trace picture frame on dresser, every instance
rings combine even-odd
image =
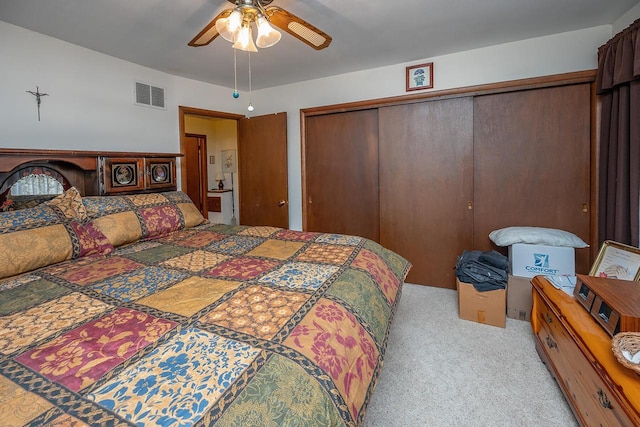
[[[616,279],[627,280],[640,281],[640,249],[629,245],[609,240],[606,240],[603,244],[593,265],[589,273],[590,276],[604,277]]]

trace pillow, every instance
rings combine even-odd
[[[56,197],[56,195],[48,195],[26,196],[17,196],[7,195],[4,202],[0,206],[0,211],[4,212],[13,211],[34,207],[44,202],[50,201],[52,199]],[[11,190],[9,188],[7,191]]]
[[[102,233],[91,223],[82,225],[87,216],[80,194],[74,187],[53,199],[34,207],[10,212],[0,212],[0,278],[9,277],[82,256],[109,253],[113,248]]]
[[[39,205],[31,208],[5,212],[0,212],[0,234],[6,234],[15,232],[21,230],[27,230],[50,225],[59,224],[63,222],[57,212],[52,208],[44,204]]]
[[[583,248],[590,246],[573,233],[557,229],[537,227],[508,227],[502,229],[494,230],[489,234],[489,238],[498,246],[508,246],[519,243],[530,244],[536,244],[548,246],[553,246]]]
[[[84,224],[74,221],[63,224],[54,224],[42,226],[26,230],[18,230],[8,233],[0,234],[0,278],[8,277],[27,272],[71,259],[94,255],[104,255],[113,252],[114,248],[108,240],[93,223]]]
[[[82,198],[79,192],[75,187],[71,187],[60,195],[48,201],[44,202],[45,205],[53,208],[62,220],[70,220],[85,221],[87,217],[86,209],[82,201]]]
[[[20,230],[27,230],[44,226],[67,223],[75,220],[81,222],[87,220],[86,210],[82,202],[82,197],[76,188],[73,187],[50,200],[30,208],[0,212],[0,234],[4,234],[14,232]]]
[[[191,228],[206,221],[187,195],[179,190],[169,192],[114,196],[95,196],[82,198],[89,218],[94,220],[95,224],[115,247],[141,240],[154,239],[185,228]]]
[[[104,234],[114,247],[118,247],[126,244],[135,242],[141,239],[143,234],[140,222],[135,212],[131,211],[124,211],[105,215],[95,219],[93,222],[100,231]]]
[[[83,224],[73,221],[67,225],[67,230],[71,239],[72,247],[73,251],[71,257],[72,259],[96,255],[106,255],[114,251],[114,247],[107,238],[93,222]]]
[[[64,224],[51,224],[29,229],[17,229],[12,232],[0,234],[0,278],[8,277],[23,273],[71,259],[73,250],[70,237]]]

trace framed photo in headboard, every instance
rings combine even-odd
[[[130,192],[144,189],[143,164],[143,158],[111,158],[107,157],[103,158],[104,164],[104,181],[106,193]]]
[[[175,177],[176,165],[174,159],[145,159],[147,178],[147,184],[149,188],[156,188],[171,187],[175,186]]]

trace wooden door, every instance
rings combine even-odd
[[[303,192],[304,230],[356,235],[379,241],[378,153],[378,109],[365,110],[313,116],[307,117],[305,121],[305,141],[303,151]]]
[[[380,108],[380,216],[381,244],[408,259],[413,265],[406,282],[455,289],[455,262],[465,249],[472,249],[472,212],[468,207],[473,195],[473,102],[471,98],[458,98]]]
[[[191,199],[200,212],[206,217],[208,216],[206,202],[207,192],[206,183],[208,183],[206,161],[207,156],[206,139],[206,135],[190,134],[185,134],[185,153],[183,167],[186,171],[186,185],[182,186],[186,188],[185,192]]]
[[[284,228],[289,227],[288,199],[287,135],[287,116],[285,112],[240,119],[238,137],[238,170],[240,214],[239,223],[245,225],[266,225]]]
[[[474,248],[484,250],[495,248],[487,237],[492,230],[510,226],[534,226],[556,228],[572,232],[587,242],[590,241],[590,112],[590,84],[586,83],[475,97],[474,106],[474,186]],[[588,249],[578,249],[576,253],[576,272],[587,273],[590,265]]]

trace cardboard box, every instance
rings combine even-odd
[[[504,328],[506,327],[506,289],[502,289],[490,291],[480,292],[476,290],[473,284],[462,282],[456,279],[459,303],[459,318]]]
[[[575,275],[575,249],[571,247],[561,247],[526,244],[514,244],[509,246],[508,253],[510,272],[513,276],[526,277],[531,278],[537,275]]]
[[[507,289],[507,317],[525,321],[530,321],[531,317],[532,303],[532,291],[531,278],[509,275]]]

